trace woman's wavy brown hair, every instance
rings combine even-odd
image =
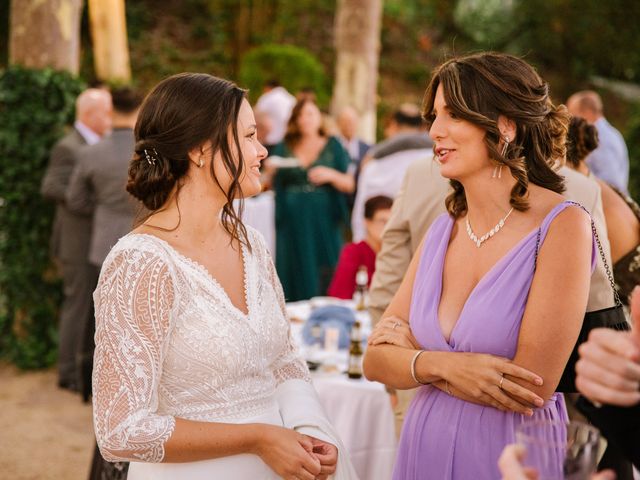
[[[439,66],[434,73],[425,94],[423,112],[429,130],[433,122],[433,107],[437,89],[441,84],[447,106],[455,115],[484,129],[486,133],[484,139],[490,157],[496,166],[503,165],[508,167],[517,181],[511,192],[510,204],[515,210],[524,211],[528,209],[528,182],[561,194],[564,190],[564,180],[554,169],[565,163],[566,139],[569,117],[564,105],[554,106],[549,97],[549,87],[528,63],[509,54],[486,52],[452,59]],[[453,190],[446,200],[447,211],[456,219],[468,211],[465,192],[461,182],[450,180]],[[498,147],[501,137],[497,122],[500,114],[516,124],[516,136],[503,157]]]
[[[152,214],[165,206],[175,188],[178,195],[190,165],[189,152],[210,140],[212,147],[212,156],[220,152],[224,167],[232,179],[228,191],[224,190],[215,174],[213,163],[209,166],[212,178],[228,200],[222,209],[221,219],[223,226],[233,239],[248,246],[246,229],[240,219],[243,207],[243,195],[239,184],[243,174],[244,164],[237,131],[237,120],[241,105],[246,96],[246,91],[226,80],[202,73],[181,73],[170,77],[159,83],[144,100],[135,128],[135,151],[129,166],[127,191],[142,202]],[[239,196],[240,202],[238,213],[234,208],[233,200]],[[230,132],[237,153],[233,153],[229,139]]]
[[[313,98],[308,96],[301,97],[293,107],[287,126],[287,130],[284,139],[285,142],[289,148],[294,148],[301,139],[302,135],[298,125],[298,119],[304,106],[309,102],[319,108],[317,104]],[[319,134],[322,136],[326,136],[326,130],[321,122],[319,129]]]
[[[595,126],[590,124],[584,119],[580,117],[573,116],[570,122],[567,141],[567,152],[566,156],[568,164],[575,168],[579,167],[581,163],[591,152],[597,148],[599,143],[597,130]]]

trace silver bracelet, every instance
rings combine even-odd
[[[414,355],[411,362],[410,372],[413,379],[417,384],[422,385],[428,385],[428,383],[421,382],[417,377],[416,374],[415,368],[416,362],[418,358],[421,354],[425,352],[425,350],[418,350]]]

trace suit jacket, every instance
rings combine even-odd
[[[128,174],[128,167],[134,151],[135,140],[133,129],[114,129],[111,135],[94,145],[85,147],[79,151],[77,165],[73,172],[66,195],[68,209],[78,213],[93,213],[93,225],[88,257],[90,264],[101,266],[108,253],[118,240],[132,229],[137,206],[137,201],[125,190]]]
[[[391,216],[385,228],[382,239],[382,247],[376,258],[376,269],[371,285],[369,299],[369,310],[374,326],[381,317],[399,287],[413,255],[430,225],[445,209],[444,199],[450,190],[448,180],[440,175],[439,168],[430,155],[419,159],[410,165],[406,171],[402,184],[393,204]]]
[[[67,207],[65,197],[66,192],[73,169],[77,161],[77,152],[86,145],[86,141],[74,127],[70,132],[55,144],[51,151],[49,163],[41,184],[41,193],[44,198],[57,202],[51,239],[51,251],[53,256],[64,263],[81,263],[86,262],[91,231],[91,215],[84,213],[73,213]]]
[[[371,284],[369,310],[374,326],[381,317],[399,287],[413,255],[431,224],[440,214],[446,211],[444,201],[449,191],[448,181],[439,175],[439,168],[431,160],[424,159],[417,161],[408,168],[399,194],[393,204],[391,217],[383,233],[381,250],[376,258],[376,272]],[[611,268],[610,251],[599,186],[596,182],[564,166],[559,173],[566,178],[566,197],[583,205],[591,214],[610,268]],[[592,276],[587,312],[609,307],[614,304],[613,293],[598,252],[598,260],[595,272]]]

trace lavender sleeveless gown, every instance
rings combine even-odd
[[[444,260],[454,222],[448,214],[442,214],[432,225],[427,235],[415,279],[410,312],[410,324],[416,338],[425,350],[436,351],[488,353],[508,358],[515,357],[520,326],[533,276],[537,228],[526,236],[491,268],[479,282],[466,301],[448,342],[444,338],[437,315],[441,295]],[[393,476],[394,480],[454,479],[495,480],[500,478],[497,462],[504,446],[515,441],[515,427],[527,418],[521,414],[500,411],[461,400],[430,386],[422,386],[419,390],[410,407],[404,422]],[[554,393],[551,399],[541,408],[534,410],[533,420],[568,420],[562,393]],[[563,202],[552,209],[542,223],[540,245],[544,242],[551,221],[571,203]],[[595,255],[592,251],[592,269],[595,265]]]

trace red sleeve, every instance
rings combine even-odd
[[[327,292],[329,296],[345,299],[352,299],[355,289],[355,280],[358,269],[360,265],[358,250],[356,244],[351,243],[344,246],[342,251],[333,277]]]

